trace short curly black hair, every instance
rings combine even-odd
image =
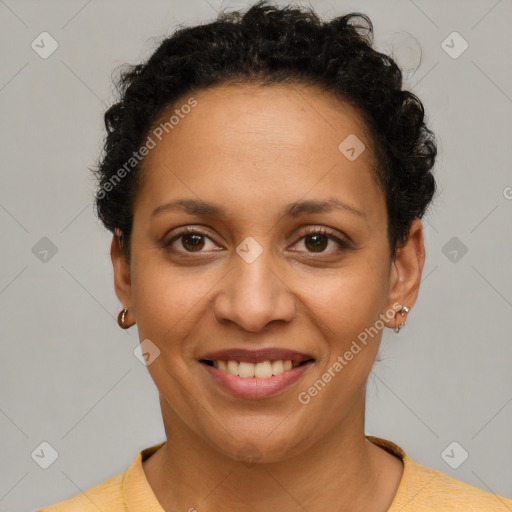
[[[367,126],[376,160],[376,178],[385,193],[388,217],[388,237],[392,258],[407,239],[410,226],[414,218],[422,218],[435,193],[436,183],[431,171],[437,154],[434,134],[426,127],[423,104],[413,93],[402,89],[402,72],[392,58],[373,49],[373,28],[371,20],[364,14],[352,13],[324,22],[310,9],[289,6],[281,8],[262,0],[248,8],[245,13],[238,11],[221,13],[215,22],[191,27],[181,27],[162,42],[146,62],[123,69],[117,85],[121,98],[107,110],[104,117],[107,134],[101,159],[94,171],[98,182],[95,198],[96,212],[105,227],[120,238],[124,256],[129,261],[134,202],[140,181],[140,149],[151,128],[178,100],[191,92],[229,83],[270,85],[279,83],[312,85],[332,94],[356,108]]]

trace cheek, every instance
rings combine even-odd
[[[137,319],[137,326],[141,340],[150,338],[163,352],[179,351],[181,341],[191,329],[191,325],[195,320],[196,308],[205,307],[201,301],[205,299],[210,286],[208,280],[180,275],[179,270],[155,255],[139,254],[132,271],[132,293]]]
[[[324,360],[319,363],[326,380],[333,382],[325,396],[334,393],[330,399],[339,403],[350,399],[364,383],[374,363],[378,350],[384,324],[380,317],[384,313],[388,299],[389,270],[386,261],[379,262],[376,258],[361,259],[359,264],[338,272],[337,278],[325,282],[323,288],[317,291],[317,308],[315,313],[322,318],[322,330],[324,339],[327,343]]]
[[[311,416],[319,415],[323,417],[323,428],[327,429],[342,418],[358,400],[364,401],[364,387],[376,357],[384,324],[380,318],[387,300],[387,275],[384,267],[361,266],[357,271],[354,269],[325,284],[316,298],[316,308],[313,312],[318,321],[325,346],[325,358],[319,361],[319,372],[305,382],[298,397],[299,403],[304,404]]]
[[[311,289],[310,300],[315,304],[318,311],[323,311],[322,316],[331,329],[331,336],[339,336],[343,339],[347,335],[353,335],[376,321],[387,303],[389,286],[389,271],[386,266],[385,262],[379,263],[377,259],[361,257],[358,263],[338,270]]]

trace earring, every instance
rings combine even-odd
[[[403,306],[398,312],[402,317],[409,313],[410,310],[411,309],[406,306]],[[406,321],[400,323],[399,324],[398,322],[394,330],[397,334],[399,333],[401,328],[406,325]]]
[[[125,323],[125,318],[126,314],[128,311],[128,309],[124,309],[120,311],[117,318],[118,324],[122,329],[127,329],[132,326]]]

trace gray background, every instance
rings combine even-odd
[[[220,7],[244,7],[248,2],[208,0],[180,1],[0,1],[2,61],[0,84],[1,125],[0,222],[2,238],[0,257],[0,323],[2,330],[0,421],[0,510],[26,511],[68,498],[126,469],[139,450],[165,440],[157,392],[145,368],[132,353],[138,342],[136,328],[124,333],[115,322],[120,306],[113,288],[108,236],[93,213],[91,167],[100,151],[103,134],[102,113],[112,100],[111,72],[123,62],[135,63],[149,55],[161,36],[169,34],[178,23],[189,25],[213,19]],[[369,379],[366,433],[397,441],[414,460],[496,494],[512,496],[512,384],[511,380],[512,236],[511,116],[512,90],[510,22],[512,1],[329,1],[310,2],[324,19],[354,10],[367,13],[374,21],[377,47],[388,52],[391,48],[405,69],[409,87],[421,97],[438,140],[440,154],[436,168],[440,193],[426,221],[427,259],[420,298],[400,336],[386,329],[379,358]],[[49,469],[42,469],[30,455],[45,440],[59,453]],[[44,60],[30,46],[46,30],[60,45],[53,54]],[[447,53],[441,43],[455,30],[470,44],[467,50],[455,59]],[[463,41],[451,38],[445,44],[458,53]],[[440,454],[454,441],[458,442],[447,457]],[[461,463],[464,451],[470,455],[456,470],[448,465]]]

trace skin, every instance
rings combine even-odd
[[[395,495],[404,469],[400,460],[364,438],[364,415],[366,382],[378,351],[382,330],[306,406],[296,399],[327,371],[361,333],[396,303],[410,307],[416,302],[425,256],[421,221],[413,221],[407,243],[391,261],[387,230],[387,217],[384,194],[374,177],[371,141],[358,112],[332,96],[313,87],[285,85],[266,87],[250,85],[215,87],[193,93],[198,105],[147,155],[142,170],[144,179],[135,201],[130,264],[123,258],[117,238],[113,238],[111,248],[116,293],[127,312],[126,323],[137,323],[140,340],[151,339],[161,353],[147,368],[157,387],[168,441],[142,465],[155,495],[166,511],[197,509],[203,512],[236,510],[387,511]],[[197,360],[209,351],[237,347],[270,347],[295,349],[316,359],[295,385],[276,396],[257,400],[240,399],[220,390]],[[171,210],[152,217],[155,208],[179,197],[219,203],[226,208],[226,219]],[[361,216],[343,208],[294,218],[281,216],[281,210],[290,203],[306,199],[324,200],[335,198],[362,212]],[[339,249],[336,243],[320,236],[320,252],[315,252],[315,239],[303,232],[309,228],[325,228],[340,238],[350,236],[351,247]],[[356,134],[367,148],[355,161],[349,161],[337,147],[350,134]],[[206,233],[196,253],[186,235],[165,249],[162,245],[186,225]],[[264,252],[250,264],[235,251],[246,237],[254,237]],[[250,443],[257,447],[258,457],[254,464],[241,463],[239,453]],[[390,329],[406,318],[396,314],[385,321]]]

